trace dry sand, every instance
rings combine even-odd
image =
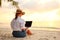
[[[12,32],[10,29],[0,29],[0,40],[60,40],[60,31],[55,31],[43,30],[31,30],[33,33],[34,34],[30,36],[26,36],[25,38],[18,38],[12,37],[11,31]]]

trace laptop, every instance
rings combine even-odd
[[[26,21],[25,27],[31,27],[32,23],[32,21]]]

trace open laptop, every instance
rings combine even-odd
[[[26,21],[25,27],[31,27],[32,23],[32,21]]]

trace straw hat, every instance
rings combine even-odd
[[[16,13],[22,13],[24,15],[26,13],[21,11],[23,10],[18,9],[17,8]]]

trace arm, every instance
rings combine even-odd
[[[21,28],[22,30],[26,30],[25,24],[23,23],[21,23]]]

